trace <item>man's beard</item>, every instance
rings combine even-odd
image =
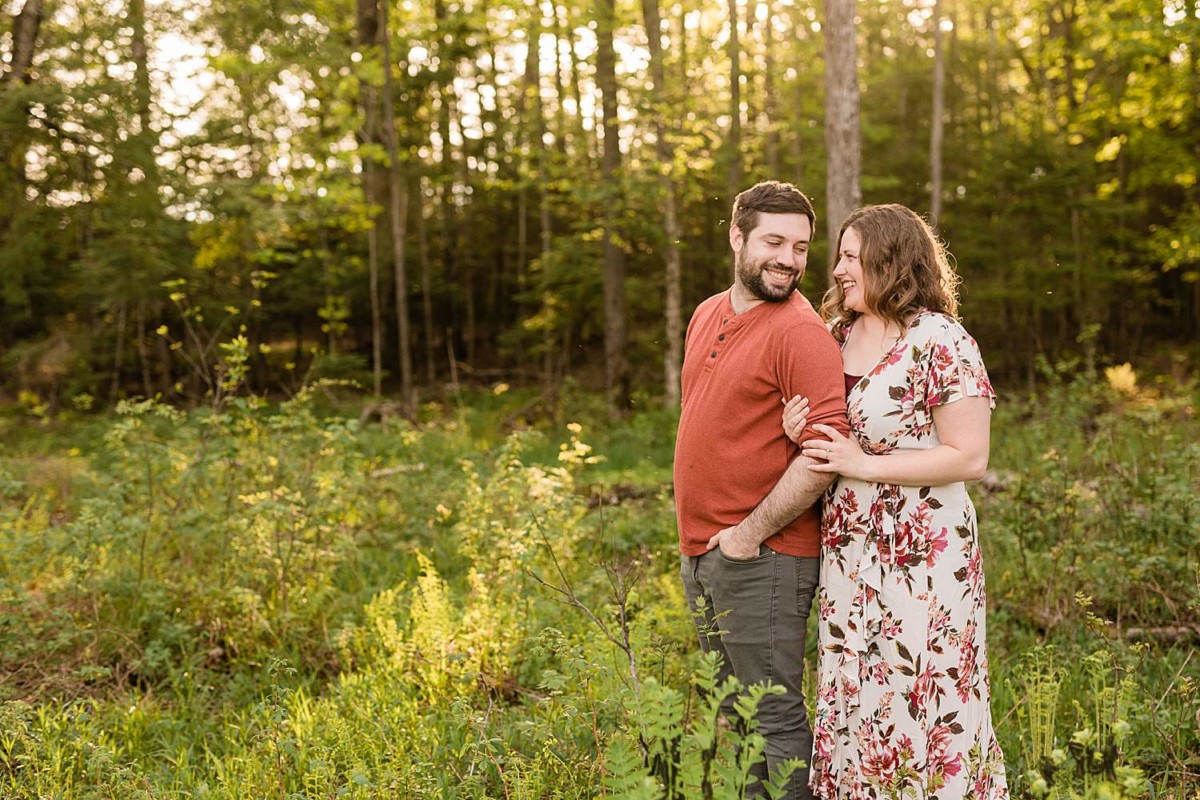
[[[756,297],[767,302],[777,303],[785,301],[798,286],[803,274],[787,267],[780,267],[769,260],[749,264],[744,249],[738,253],[736,268],[737,275],[745,287]],[[794,278],[788,286],[782,287],[767,284],[762,277],[765,266],[772,266],[782,271],[795,272]]]

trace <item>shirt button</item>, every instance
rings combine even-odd
[[[717,353],[715,350],[711,352],[711,357],[716,359]]]
[[[718,338],[719,341],[724,341],[726,337],[725,336],[724,334],[720,334]]]

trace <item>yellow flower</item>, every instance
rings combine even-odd
[[[156,329],[156,333],[161,336],[167,336],[169,332],[167,325],[161,325]]]
[[[498,396],[505,393],[511,389],[510,385],[506,383],[501,382],[494,386],[492,390],[494,395]]]
[[[1121,365],[1105,368],[1105,375],[1110,387],[1115,393],[1125,395],[1134,395],[1137,391],[1137,375],[1129,362]]]

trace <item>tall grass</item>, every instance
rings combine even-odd
[[[738,797],[760,742],[714,721],[714,666],[698,654],[678,579],[670,475],[674,414],[649,410],[621,423],[609,423],[589,400],[554,423],[525,418],[531,399],[512,391],[424,409],[420,421],[357,422],[357,413],[316,413],[313,394],[271,409],[240,402],[186,414],[153,402],[125,403],[116,419],[60,422],[10,438],[0,475],[0,797],[172,797]],[[993,707],[1018,797],[1192,797],[1200,788],[1197,724],[1197,481],[1200,472],[1194,383],[1127,389],[1105,382],[1061,379],[1036,396],[1003,405],[994,423],[993,474],[977,489],[989,587]]]

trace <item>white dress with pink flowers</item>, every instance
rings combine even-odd
[[[992,729],[985,638],[985,595],[975,511],[963,483],[926,487],[870,483],[842,477],[830,489],[823,508],[821,581],[819,593],[819,653],[812,786],[818,797],[854,800],[982,800],[1008,797],[1002,754]],[[939,313],[921,312],[889,353],[849,391],[848,408],[852,430],[865,451],[876,455],[938,446],[932,408],[970,396],[995,397],[975,342],[957,321]]]

